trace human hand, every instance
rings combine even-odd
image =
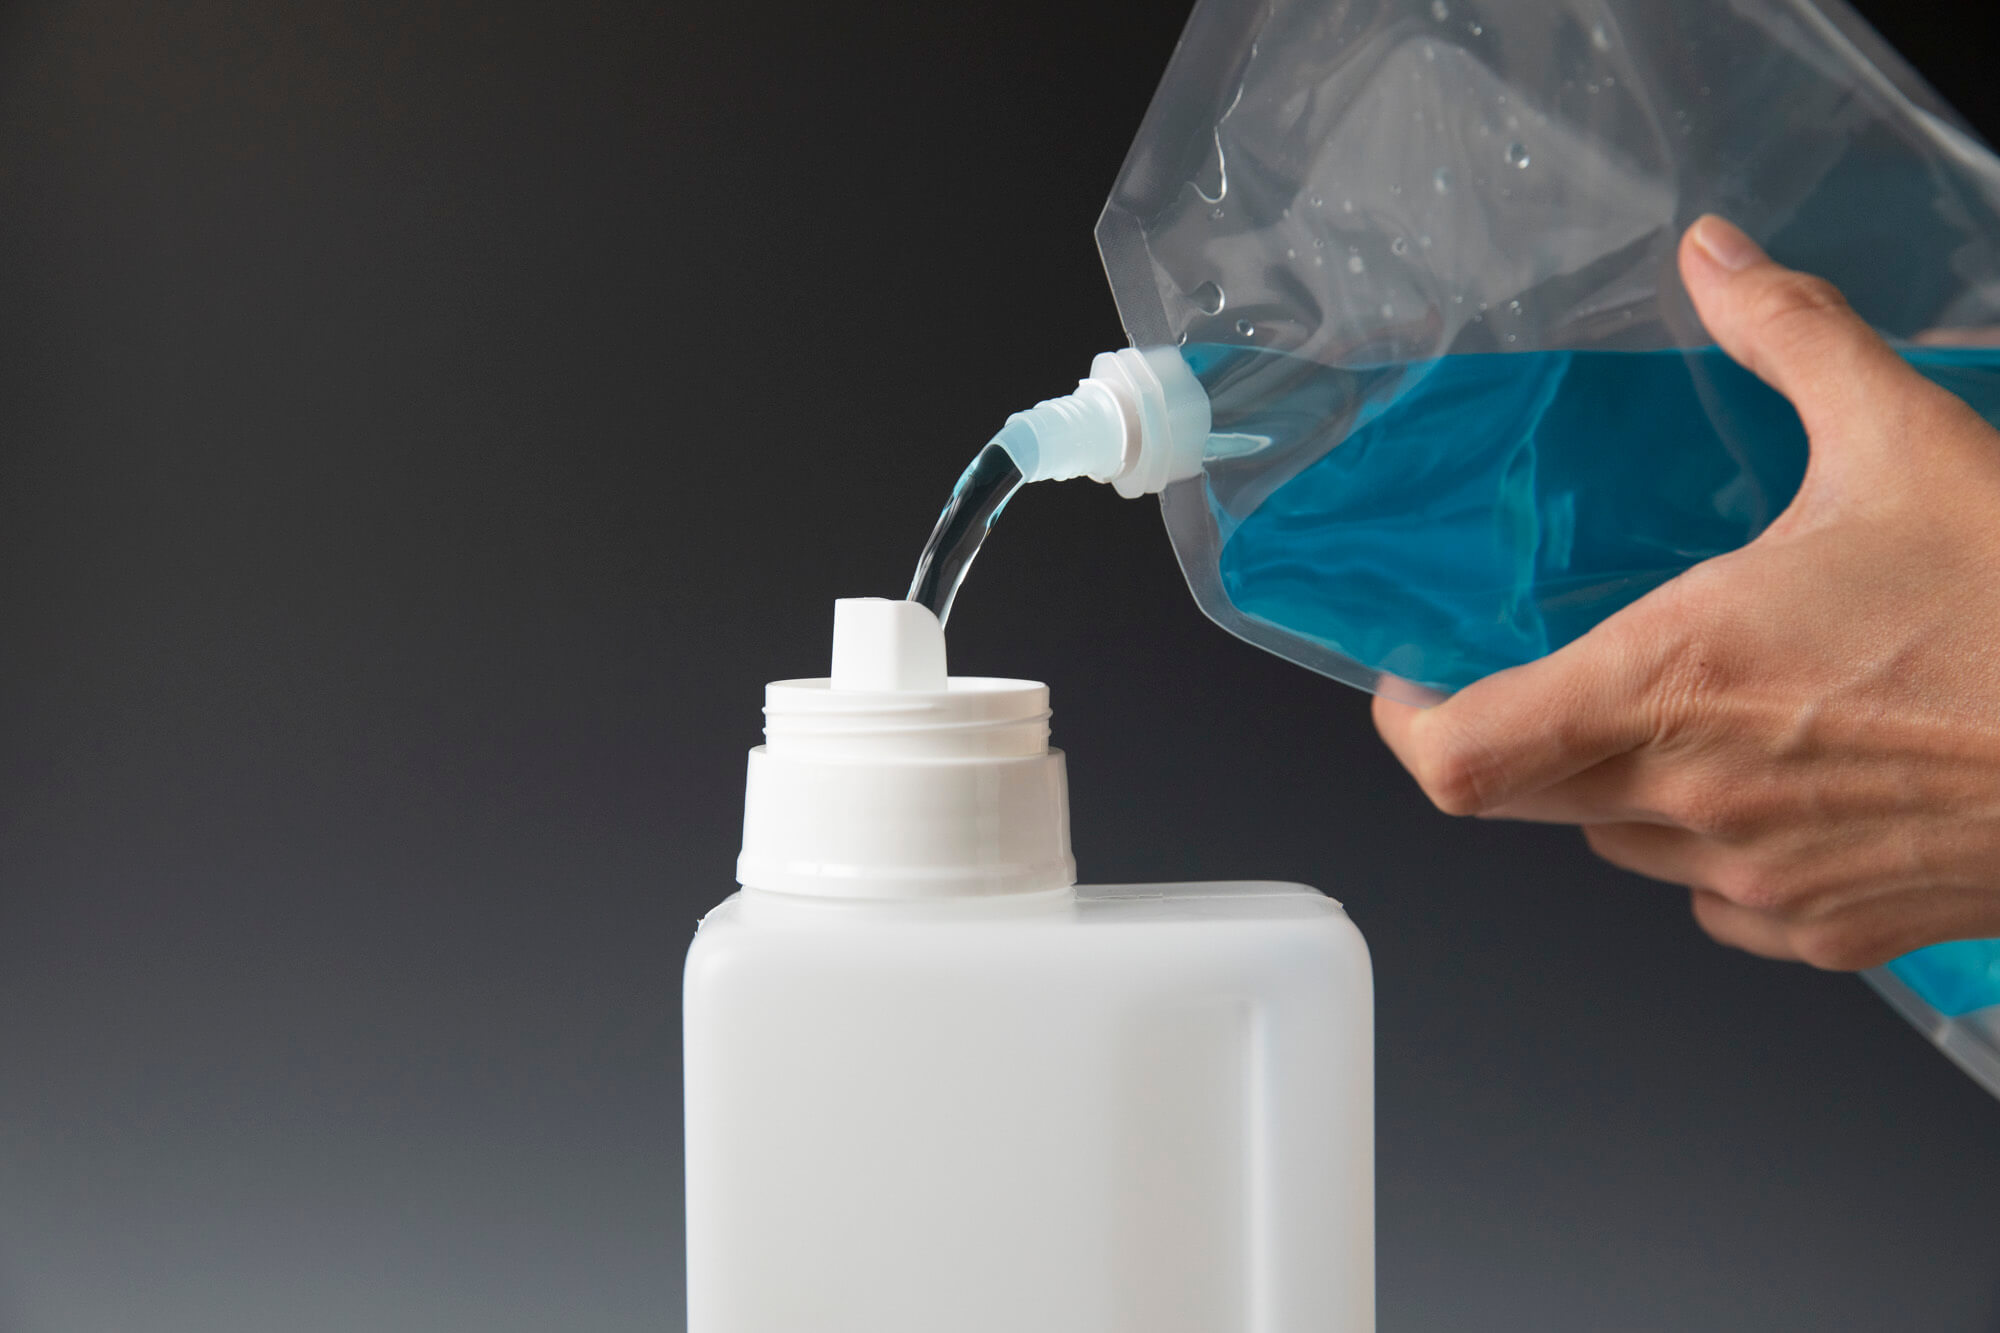
[[[1689,570],[1549,657],[1481,680],[1428,710],[1376,698],[1376,727],[1436,805],[1451,814],[1578,824],[1599,856],[1642,875],[1691,887],[1696,920],[1716,940],[1765,956],[1854,971],[1943,940],[2000,936],[2000,435],[1961,400],[1921,377],[1819,280],[1778,267],[1730,223],[1705,217],[1682,239],[1680,271],[1705,325],[1730,355],[1784,394],[1799,411],[1812,444],[1809,467],[1797,499],[1754,543]]]

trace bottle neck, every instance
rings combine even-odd
[[[1032,682],[978,677],[949,678],[941,692],[841,690],[833,680],[783,681],[767,686],[765,717],[766,750],[772,754],[807,760],[895,763],[931,760],[1029,757],[1047,754],[1051,715],[1046,687]]]
[[[788,895],[851,900],[931,901],[1043,894],[1073,885],[1064,755],[1049,748],[1048,691],[1036,682],[961,677],[949,679],[943,691],[840,690],[829,680],[777,682],[767,689],[766,744],[750,753],[739,880],[746,888]]]

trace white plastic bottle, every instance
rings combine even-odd
[[[1063,754],[1048,748],[1048,689],[1034,682],[946,676],[942,630],[914,603],[855,599],[837,604],[832,678],[769,685],[765,745],[751,751],[739,891],[703,919],[685,973],[689,1333],[1364,1333],[1373,1319],[1372,984],[1366,945],[1336,903],[1303,886],[1255,882],[1073,888]]]

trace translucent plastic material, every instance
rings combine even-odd
[[[1871,984],[1904,1016],[1992,1094],[2000,1098],[2000,939],[1947,942],[1909,954],[1867,974]]]
[[[1674,272],[1680,232],[1703,211],[1729,215],[1786,262],[1827,276],[1885,333],[1925,344],[1919,365],[1989,414],[2000,414],[2000,355],[1978,348],[2000,317],[2000,164],[1845,6],[1792,0],[1274,0],[1261,6],[1206,0],[1196,9],[1099,223],[1100,243],[1126,329],[1136,345],[1179,345],[1211,396],[1215,423],[1203,474],[1164,492],[1167,522],[1196,597],[1211,616],[1247,639],[1352,684],[1422,700],[1553,649],[1697,561],[1744,544],[1783,510],[1803,473],[1804,443],[1790,406],[1711,348]]]
[[[1049,690],[1037,682],[949,675],[939,620],[913,603],[851,598],[836,603],[832,675],[767,686],[764,745],[750,752],[738,893],[705,917],[688,954],[684,989],[689,1333],[1373,1333],[1372,977],[1366,944],[1337,903],[1304,886],[1255,882],[1075,888],[1063,754],[1049,747]]]
[[[1201,0],[1099,220],[1098,239],[1126,330],[1137,346],[1177,345],[1211,397],[1213,425],[1201,473],[1162,492],[1167,524],[1195,597],[1210,616],[1243,638],[1345,682],[1419,703],[1557,648],[1693,564],[1749,542],[1786,506],[1802,478],[1807,445],[1792,407],[1713,348],[1678,281],[1674,254],[1685,226],[1711,210],[1737,221],[1782,262],[1827,277],[1928,376],[2000,420],[2000,163],[1894,52],[1839,0]],[[1870,979],[1953,1057],[2000,1095],[2000,941],[1969,941],[1911,954]]]
[[[1372,988],[1364,943],[1336,904],[1312,890],[1279,884],[1166,884],[923,903],[814,900],[746,890],[706,917],[687,960],[685,1008],[689,1333],[1373,1333]]]

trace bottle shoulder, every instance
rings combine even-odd
[[[1033,902],[898,903],[808,900],[750,890],[734,894],[704,917],[688,954],[686,982],[691,989],[754,973],[779,975],[883,973],[905,969],[1050,978],[1061,972],[1083,976],[1129,970],[1139,974],[1261,977],[1329,971],[1365,975],[1370,971],[1366,944],[1337,901],[1309,887],[1272,881],[1084,886]]]
[[[1329,917],[1346,918],[1341,904],[1321,891],[1299,883],[1279,881],[1215,881],[1078,886],[1075,893],[1079,916],[1085,923],[1094,918],[1117,922],[1247,920]]]
[[[701,918],[700,929],[773,926],[800,929],[856,929],[926,927],[941,930],[1012,928],[1047,930],[1191,922],[1347,919],[1340,902],[1304,884],[1276,881],[1214,881],[1087,885],[1051,892],[943,900],[845,899],[738,890]]]

